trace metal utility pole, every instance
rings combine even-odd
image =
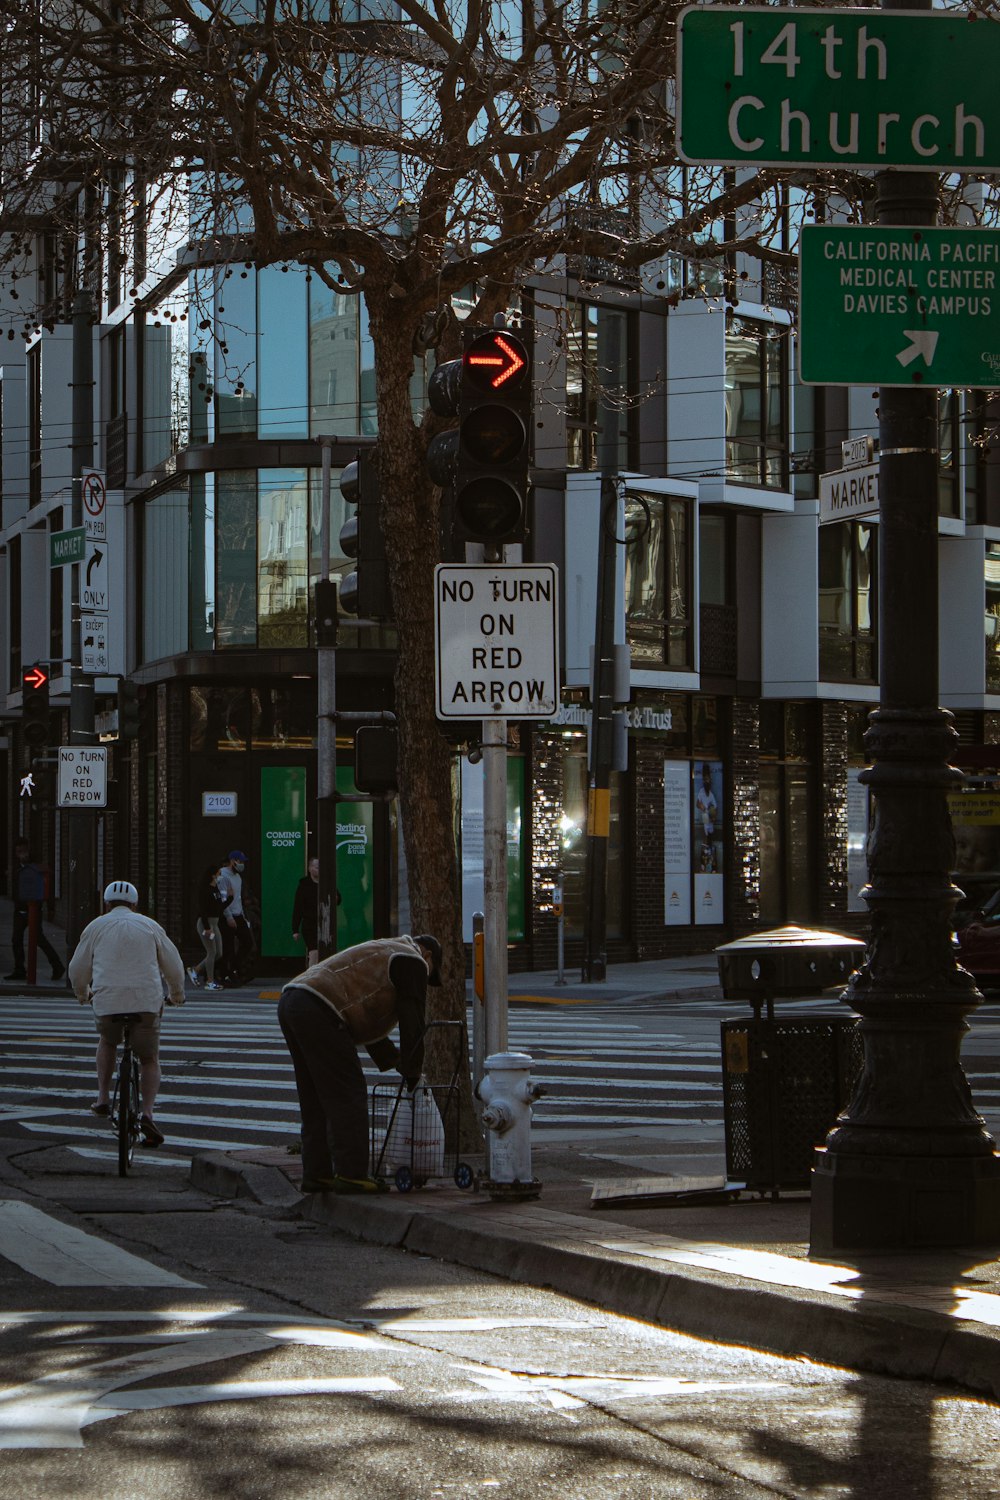
[[[334,439],[326,434],[318,438],[322,455],[321,484],[321,538],[320,578],[316,587],[317,679],[317,854],[319,861],[318,896],[318,955],[321,960],[337,952],[337,802],[336,779],[336,641],[337,627],[336,589],[330,578],[331,447]]]
[[[949,878],[956,859],[946,794],[962,777],[949,763],[957,739],[950,714],[938,707],[938,442],[936,389],[880,388],[879,647],[880,707],[872,714],[865,742],[874,764],[860,777],[874,792],[875,816],[869,844],[869,882],[864,892],[871,911],[871,936],[865,962],[844,997],[860,1014],[865,1051],[864,1070],[857,1092],[816,1158],[811,1213],[812,1253],[981,1245],[1000,1241],[1000,1160],[975,1108],[959,1055],[968,1015],[982,1000],[971,977],[957,966],[951,945],[952,912],[959,893]],[[937,217],[939,180],[933,173],[882,171],[876,177],[880,226],[934,226]],[[883,9],[931,10],[930,0],[883,1]]]
[[[93,308],[91,292],[82,285],[74,297],[72,312],[72,448],[71,527],[83,527],[82,470],[93,465],[94,451],[93,416]],[[97,914],[96,865],[96,827],[93,812],[81,809],[66,813],[68,854],[67,947],[71,955],[85,926]],[[81,563],[72,566],[71,601],[70,692],[70,742],[71,746],[96,744],[93,680],[82,672],[81,625]]]
[[[606,978],[606,927],[608,842],[610,833],[610,776],[613,763],[615,666],[614,636],[616,603],[617,521],[621,481],[607,476],[601,479],[595,641],[591,683],[591,712],[585,880],[584,945],[581,982],[603,982]]]
[[[486,1057],[508,1050],[508,952],[507,823],[507,720],[494,718],[482,720],[482,747],[484,771],[484,935],[485,1053]]]

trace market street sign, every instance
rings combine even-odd
[[[438,718],[551,718],[559,706],[557,633],[558,613],[557,569],[551,564],[519,565],[438,565],[435,569],[436,707]]]
[[[799,374],[805,383],[994,387],[1000,385],[1000,230],[812,225],[802,230],[800,255]]]
[[[879,464],[875,462],[864,466],[855,466],[819,475],[820,524],[851,519],[858,516],[879,513]]]
[[[702,5],[686,8],[679,17],[677,76],[677,138],[680,157],[693,163],[921,169],[925,171],[1000,171],[1000,114],[996,107],[996,79],[1000,65],[1000,26],[959,12],[765,8]]]
[[[107,780],[107,748],[102,746],[59,747],[57,806],[75,808],[102,808],[106,806]]]
[[[52,533],[50,537],[50,566],[54,568],[83,561],[85,554],[85,534],[83,526],[73,529]]]

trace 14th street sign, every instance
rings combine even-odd
[[[810,165],[981,172],[1000,170],[1000,115],[994,102],[1000,61],[1000,26],[959,12],[765,8],[700,5],[683,10],[679,18],[677,81],[679,154],[688,162],[787,166]]]
[[[805,383],[995,387],[1000,385],[1000,230],[813,225],[802,229],[800,259],[800,376]]]

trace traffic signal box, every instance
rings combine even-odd
[[[437,367],[428,384],[428,399],[433,410],[442,417],[458,416],[458,428],[433,438],[426,458],[432,478],[446,491],[443,503],[443,555],[465,561],[464,545],[467,541],[481,543],[489,552],[524,539],[528,496],[532,401],[531,352],[521,336],[501,327],[488,330],[466,330],[463,357]]]
[[[140,731],[140,710],[138,685],[131,679],[121,676],[118,681],[118,735],[120,740],[130,740],[138,738]]]
[[[34,749],[47,746],[49,738],[49,694],[50,670],[48,662],[37,662],[22,670],[22,730],[26,744]]]
[[[393,617],[385,548],[378,510],[379,484],[376,452],[370,449],[344,468],[340,477],[340,490],[347,504],[356,506],[356,513],[343,524],[339,537],[342,553],[355,561],[355,570],[342,579],[339,591],[340,603],[345,612],[369,619],[385,619]]]

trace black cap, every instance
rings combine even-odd
[[[416,936],[414,941],[426,949],[431,955],[433,964],[428,977],[428,984],[434,986],[441,987],[441,982],[440,966],[442,955],[441,945],[435,937],[428,934]]]

